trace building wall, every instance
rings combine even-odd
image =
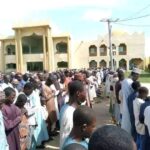
[[[24,74],[27,70],[28,72],[27,67],[27,62],[43,62],[44,57],[43,54],[24,54],[23,57],[23,68]]]
[[[2,62],[0,65],[0,70],[4,72],[17,71],[21,72],[23,73],[27,71],[27,62],[43,62],[43,68],[49,71],[53,71],[57,69],[57,62],[61,61],[65,61],[69,64],[69,56],[68,52],[71,52],[70,51],[70,37],[68,36],[61,36],[53,38],[52,37],[51,33],[51,29],[46,26],[42,27],[44,26],[38,27],[28,27],[18,28],[14,28],[15,32],[13,39],[8,39],[6,38],[1,40],[0,58],[1,58]],[[23,45],[22,38],[25,37],[27,38],[35,35],[36,36],[42,36],[42,41],[43,39],[42,46],[40,46],[40,50],[42,47],[43,53],[35,54],[23,54],[22,43]],[[56,44],[61,41],[66,42],[68,45],[68,51],[66,54],[61,54],[55,53],[56,51]],[[15,50],[16,54],[14,55],[8,55],[6,52],[6,46],[8,45],[11,44],[15,45]],[[5,65],[9,63],[17,64],[16,65],[16,70],[14,69],[8,69]],[[24,42],[28,43],[28,39]]]
[[[42,61],[44,64],[44,69],[51,71],[58,69],[57,64],[59,62],[63,61],[68,62],[68,67],[71,68],[78,68],[76,69],[85,68],[89,68],[89,62],[93,61],[94,59],[97,63],[98,68],[99,66],[99,62],[104,59],[107,63],[107,67],[109,67],[109,61],[110,61],[108,41],[108,35],[100,36],[95,40],[91,41],[83,41],[76,43],[71,46],[72,41],[71,40],[69,36],[64,36],[52,37],[51,33],[51,29],[47,27],[33,27],[29,28],[18,29],[15,29],[15,32],[14,39],[7,39],[1,40],[0,59],[1,57],[2,62],[0,65],[0,70],[6,72],[11,70],[7,70],[6,65],[8,63],[16,63],[17,65],[17,71],[26,72],[27,70],[27,62],[31,62]],[[116,55],[112,57],[116,61],[117,67],[119,66],[119,62],[121,59],[125,59],[127,63],[127,69],[129,69],[129,61],[133,58],[139,58],[143,60],[143,69],[149,63],[149,59],[145,57],[145,38],[143,33],[141,34],[136,33],[129,35],[131,34],[123,33],[117,33],[113,32],[112,35],[112,43],[116,45]],[[46,44],[43,44],[43,53],[41,54],[22,54],[22,50],[21,41],[22,37],[29,36],[33,35],[34,34],[39,35],[43,37],[43,42]],[[60,42],[66,42],[68,45],[67,53],[57,53],[56,47],[57,46],[55,45]],[[6,55],[6,46],[10,44],[15,44],[16,46],[16,55]],[[118,50],[119,52],[119,46],[122,42],[123,43],[127,46],[127,55],[119,55]],[[94,44],[97,48],[97,56],[89,56],[89,47]],[[107,56],[100,56],[100,51],[99,49],[102,44],[105,44],[107,47]],[[46,41],[45,37],[46,39],[47,37],[47,43]]]
[[[69,61],[68,56],[69,58],[68,53],[70,51],[69,47],[68,38],[66,37],[56,37],[54,38],[53,39],[53,44],[54,58],[55,69],[58,69],[57,63],[63,61],[70,63],[67,61]],[[67,43],[67,53],[58,53],[56,47],[57,44],[61,42],[63,42]]]
[[[116,34],[118,33],[113,33],[112,36],[112,44],[115,44],[116,46],[116,55],[112,57],[114,58],[114,59],[117,63],[117,67],[119,66],[119,62],[121,59],[125,59],[127,62],[127,70],[129,70],[129,61],[133,58],[139,58],[143,60],[143,66],[144,64],[143,70],[145,66],[145,38],[143,33],[141,34],[135,33],[131,35],[126,33]],[[107,36],[100,37],[95,41],[83,41],[76,44],[76,49],[74,52],[76,60],[74,62],[74,68],[87,68],[89,67],[89,63],[91,60],[95,60],[97,63],[99,68],[99,63],[101,60],[105,60],[107,63],[107,67],[109,67],[110,56],[109,53],[108,36],[106,35]],[[119,55],[119,46],[122,42],[123,43],[127,46],[127,54],[125,55]],[[89,48],[91,45],[95,45],[97,48],[97,56],[89,56]],[[107,47],[107,56],[100,56],[100,52],[99,49],[102,44],[105,44]]]
[[[15,39],[8,39],[4,41],[2,41],[2,46],[1,44],[2,48],[2,55],[1,59],[2,57],[1,61],[2,59],[1,65],[2,63],[1,70],[4,72],[8,72],[16,70],[14,69],[7,69],[6,65],[12,63],[16,64],[16,56],[14,55],[7,55],[7,46],[11,44],[11,45],[15,45]]]

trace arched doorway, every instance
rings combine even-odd
[[[97,62],[95,60],[91,60],[89,63],[89,67],[92,68],[97,68]]]
[[[119,68],[122,68],[126,70],[127,68],[127,63],[125,59],[121,59],[119,62]]]
[[[27,70],[31,72],[39,71],[43,71],[43,62],[39,62],[41,61],[37,62],[27,62]]]
[[[107,62],[105,60],[101,60],[99,64],[100,67],[107,67]]]
[[[60,62],[58,62],[57,65],[58,68],[68,68],[68,62],[62,61]]]
[[[130,60],[129,63],[129,69],[132,70],[134,66],[135,67],[139,67],[137,68],[143,69],[143,60],[140,58],[134,58]]]

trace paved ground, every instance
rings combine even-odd
[[[97,119],[97,127],[99,126],[103,126],[102,125],[110,123],[110,116],[108,111],[109,109],[109,104],[108,100],[105,100],[101,98],[97,98],[99,99],[96,99],[96,102],[98,103],[94,104],[93,109],[95,110]],[[59,136],[53,137],[54,139],[54,140],[49,142],[49,143],[46,144],[46,149],[44,150],[59,150]]]

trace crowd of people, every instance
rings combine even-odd
[[[11,74],[4,74],[0,73],[0,92],[1,90],[0,99],[1,103],[0,120],[2,122],[0,125],[0,132],[1,130],[0,138],[2,135],[4,141],[0,140],[0,147],[3,146],[2,150],[8,150],[6,149],[17,150],[24,150],[29,149],[44,148],[44,143],[49,140],[52,140],[53,136],[57,134],[60,129],[60,146],[64,139],[63,135],[67,136],[69,134],[64,132],[68,129],[67,124],[64,128],[65,117],[71,122],[67,115],[73,115],[73,112],[77,106],[81,105],[86,105],[90,108],[92,107],[93,101],[96,96],[98,92],[98,88],[101,83],[100,72],[94,71],[78,70],[64,70],[60,71],[49,73],[45,71],[36,73],[26,73],[24,74],[12,72]],[[64,115],[66,110],[66,105],[71,107],[66,116]],[[98,74],[100,76],[97,78]]]
[[[83,149],[88,150],[105,150],[109,149],[120,150],[136,150],[136,144],[138,150],[148,150],[150,143],[150,138],[149,134],[150,128],[150,121],[149,117],[150,109],[150,103],[148,95],[148,90],[146,87],[142,87],[139,81],[137,81],[140,73],[138,68],[133,69],[129,78],[125,78],[123,69],[119,69],[115,72],[107,68],[101,69],[65,70],[49,73],[46,71],[34,73],[28,73],[22,74],[13,72],[9,75],[0,73],[0,150],[33,150],[37,148],[44,148],[45,142],[52,140],[54,135],[60,134],[60,150],[77,150]],[[118,126],[111,125],[107,125],[100,128],[96,129],[96,115],[93,108],[92,108],[96,97],[101,94],[101,85],[104,85],[104,96],[110,99],[110,111],[112,118],[112,122]]]
[[[137,68],[133,68],[129,77],[125,79],[125,75],[124,70],[120,69],[121,70],[117,70],[117,74],[113,72],[109,72],[106,77],[106,84],[105,88],[106,96],[110,98],[110,110],[112,118],[112,122],[116,124],[129,133],[133,138],[138,150],[149,150],[150,144],[150,121],[149,117],[150,111],[150,104],[149,89],[146,87],[141,85],[143,84],[138,81],[141,71],[141,70]]]

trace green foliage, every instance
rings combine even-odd
[[[143,70],[140,76],[139,81],[145,83],[150,83],[150,72],[144,71]],[[129,78],[130,72],[126,72],[125,75],[127,78],[128,76]]]
[[[142,73],[140,76],[139,80],[144,83],[150,83],[150,73]]]

